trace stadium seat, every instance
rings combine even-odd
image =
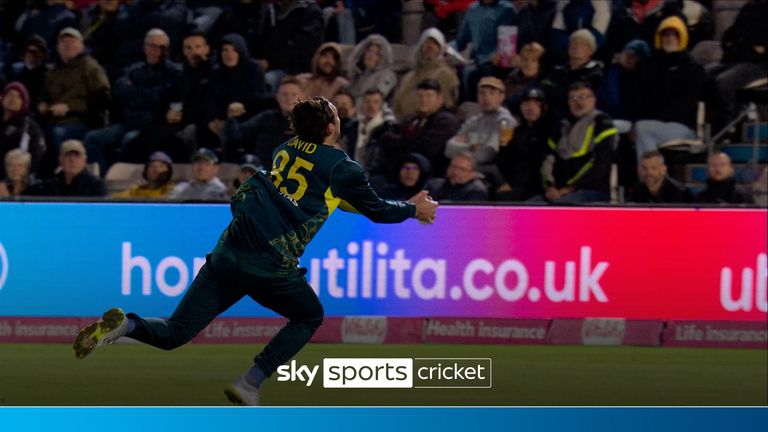
[[[706,40],[698,43],[691,51],[691,55],[697,63],[703,66],[720,62],[723,55],[723,51],[719,41],[714,41]]]
[[[659,145],[659,150],[669,150],[687,152],[694,154],[702,153],[707,149],[706,136],[706,124],[705,120],[706,108],[704,102],[700,101],[698,105],[696,133],[696,138],[692,139],[676,139],[665,142]]]
[[[144,167],[144,164],[138,164],[118,162],[110,167],[106,173],[105,180],[108,193],[112,193],[124,190],[136,184],[142,180],[142,175]]]

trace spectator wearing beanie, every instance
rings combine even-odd
[[[158,151],[151,154],[145,165],[142,175],[144,182],[121,192],[114,194],[113,197],[120,198],[151,198],[158,199],[167,197],[173,189],[174,185],[171,181],[173,174],[173,167],[171,158],[164,152]]]
[[[5,154],[14,149],[20,149],[27,152],[31,155],[30,168],[32,173],[35,173],[46,150],[46,144],[42,130],[29,113],[30,103],[30,98],[24,85],[19,82],[11,82],[5,86],[0,97],[0,104],[2,108],[0,120],[0,161],[4,159]],[[4,167],[0,165],[0,179],[6,176]]]

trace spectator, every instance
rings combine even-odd
[[[83,35],[85,45],[90,49],[90,53],[107,71],[108,75],[112,77],[121,70],[115,66],[117,53],[121,42],[121,36],[118,32],[118,15],[125,12],[125,6],[118,0],[101,0],[96,3],[82,10],[79,24],[79,28]],[[125,64],[121,58],[119,63]]]
[[[447,169],[445,178],[438,178],[428,181],[426,187],[433,198],[438,201],[484,201],[488,199],[488,191],[486,186],[481,179],[481,175],[475,170],[474,158],[470,152],[458,152],[453,157]]]
[[[517,126],[517,122],[508,110],[502,106],[505,95],[505,85],[496,77],[483,77],[478,84],[478,103],[482,111],[481,113],[468,119],[461,127],[458,133],[447,142],[445,156],[451,159],[460,152],[469,152],[473,157],[473,167],[475,163],[478,170],[496,184],[500,181],[495,161],[502,140],[506,143],[512,136],[502,136],[502,132],[507,133]]]
[[[595,108],[596,104],[594,91],[588,82],[575,82],[567,94],[571,115],[570,119],[563,122],[562,130],[552,138],[548,139],[548,144],[551,150],[542,164],[542,174],[545,190],[544,199],[553,203],[575,203],[601,201],[607,201],[609,197],[611,165],[618,131],[614,127],[611,118]],[[542,201],[541,197],[533,197],[533,201]]]
[[[85,145],[91,161],[99,164],[101,174],[105,176],[108,166],[107,155],[111,149],[119,148],[124,160],[139,160],[146,157],[150,152],[137,143],[130,144],[143,130],[152,124],[162,121],[169,98],[173,92],[180,73],[179,67],[167,59],[170,41],[164,30],[152,29],[145,36],[144,50],[145,60],[127,68],[115,84],[113,91],[114,106],[112,123],[107,127],[89,132],[85,137]]]
[[[543,193],[542,185],[543,183],[540,168],[548,152],[547,139],[554,125],[551,116],[548,115],[545,95],[540,89],[534,88],[527,92],[523,98],[517,111],[521,112],[522,122],[515,130],[512,141],[501,147],[498,156],[497,164],[503,180],[496,192],[496,199],[508,201],[524,201],[532,197]]]
[[[229,195],[231,195],[251,176],[257,172],[263,170],[264,167],[260,159],[256,156],[252,154],[245,154],[241,159],[239,165],[239,170],[235,179],[233,179],[232,187],[229,191]]]
[[[49,142],[53,151],[58,153],[61,142],[74,138],[82,139],[88,130],[104,124],[105,117],[110,95],[110,84],[102,67],[91,57],[84,52],[82,36],[78,30],[68,27],[60,32],[57,47],[60,60],[46,76],[45,82],[38,107],[38,112],[49,124]]]
[[[47,1],[31,2],[30,8],[25,11],[16,23],[19,29],[17,33],[17,45],[21,46],[22,42],[35,35],[41,36],[49,46],[54,45],[59,34],[65,27],[76,27],[76,15],[67,5],[68,2],[63,0],[45,0]]]
[[[219,171],[219,160],[215,153],[211,150],[206,148],[202,148],[197,151],[193,157],[193,165],[192,167],[193,177],[190,181],[182,182],[175,186],[168,197],[171,199],[190,200],[218,200],[226,198],[226,187],[217,176]]]
[[[10,151],[4,155],[4,175],[0,175],[0,197],[13,197],[31,194],[34,190],[40,186],[40,181],[30,172],[32,157],[28,152],[17,148]]]
[[[594,39],[593,55],[605,41],[605,36],[611,20],[611,2],[603,0],[558,0],[554,20],[552,24],[551,39],[549,50],[556,61],[565,58],[566,51],[570,51],[570,38],[574,32],[582,29],[588,31]]]
[[[355,28],[356,40],[360,41],[372,34],[381,34],[387,39],[397,43],[402,34],[401,26],[402,2],[389,0],[345,0],[346,7],[351,8]]]
[[[249,50],[243,37],[237,34],[231,33],[222,38],[220,57],[221,61],[213,73],[212,82],[213,103],[210,105],[213,111],[209,116],[213,121],[208,125],[214,133],[218,134],[223,123],[230,111],[244,120],[249,118],[258,113],[261,108],[265,94],[264,75],[258,63],[249,57]]]
[[[640,65],[651,55],[650,46],[642,40],[637,39],[630,42],[624,47],[623,51],[616,56],[616,61],[607,68],[604,81],[598,92],[598,108],[613,118],[633,121],[637,120],[640,95],[640,89],[638,85]]]
[[[545,49],[538,42],[532,42],[522,47],[519,54],[519,66],[513,69],[509,74],[505,80],[506,96],[505,105],[515,114],[519,116],[518,110],[521,102],[531,89],[539,88],[543,74],[543,68],[542,59],[545,53]]]
[[[543,46],[548,46],[550,39],[550,34],[553,21],[555,17],[556,9],[556,4],[555,0],[525,0],[525,6],[519,9],[518,18],[518,47],[522,47],[535,42]]]
[[[462,51],[470,42],[472,46],[472,59],[475,64],[465,66],[462,72],[462,78],[466,100],[475,100],[475,87],[480,77],[490,75],[493,71],[491,59],[496,52],[498,38],[497,33],[498,26],[511,26],[517,24],[517,16],[512,4],[505,0],[479,0],[470,6],[466,13],[458,34],[456,40],[452,43],[457,50]]]
[[[412,68],[402,79],[393,98],[394,111],[397,118],[401,118],[405,115],[416,112],[418,108],[417,85],[426,79],[436,80],[440,85],[446,108],[452,108],[457,105],[459,82],[456,70],[444,58],[446,47],[444,35],[437,28],[429,28],[422,33],[414,51]]]
[[[150,155],[145,165],[142,175],[144,182],[140,184],[133,186],[126,190],[113,194],[113,197],[120,198],[152,198],[157,199],[166,198],[175,187],[171,180],[173,176],[173,167],[171,158],[160,150]]]
[[[67,140],[62,143],[59,156],[60,172],[53,177],[44,182],[38,194],[46,196],[81,197],[106,197],[106,189],[103,181],[89,172],[86,168],[87,154],[83,143],[77,140]]]
[[[447,141],[457,133],[461,125],[456,116],[445,109],[443,93],[439,83],[435,80],[428,79],[421,82],[417,87],[418,109],[416,113],[406,115],[399,123],[396,134],[392,137],[397,144],[391,147],[398,149],[397,153],[401,155],[408,153],[417,153],[427,158],[434,172],[444,173],[448,163],[445,153]]]
[[[279,145],[294,136],[288,117],[292,111],[295,104],[303,97],[299,80],[289,76],[283,79],[276,96],[278,109],[264,111],[244,122],[240,122],[236,112],[231,112],[225,123],[222,134],[226,160],[231,161],[237,161],[246,153],[253,153],[261,160],[271,165],[273,151]]]
[[[178,44],[183,38],[188,16],[188,10],[184,1],[174,0],[138,0],[126,3],[124,9],[118,16],[118,20],[116,32],[120,39],[120,45],[115,55],[119,68],[141,61],[143,54],[142,48],[144,36],[149,29],[158,28],[166,32],[173,44]],[[178,46],[172,45],[171,52],[178,53]]]
[[[359,122],[357,118],[357,111],[354,98],[347,90],[343,89],[335,95],[332,101],[337,110],[340,121],[341,130],[339,139],[336,146],[349,154],[353,154],[356,143]]]
[[[738,115],[739,105],[738,91],[754,80],[765,78],[768,73],[768,35],[764,18],[768,15],[768,0],[751,0],[742,7],[732,26],[727,29],[722,40],[724,68],[719,68],[715,80],[715,101],[714,106],[718,108],[718,115],[714,122],[715,130],[719,130]]]
[[[267,5],[270,9],[267,14],[275,18],[267,21],[275,24],[265,26],[264,34],[260,39],[261,43],[256,46],[260,49],[257,53],[265,73],[265,78],[269,94],[275,94],[284,75],[295,75],[312,69],[311,59],[323,40],[323,21],[322,12],[316,2],[311,0],[277,0],[274,5]]]
[[[28,91],[30,99],[29,104],[32,107],[36,107],[39,101],[39,96],[44,84],[45,77],[47,72],[46,64],[48,56],[48,47],[45,41],[40,37],[35,35],[26,40],[23,46],[23,62],[14,64],[7,64],[5,70],[9,81],[17,81],[22,83]]]
[[[737,185],[733,166],[730,158],[726,153],[720,152],[716,152],[709,156],[707,163],[708,176],[707,181],[707,187],[696,197],[696,201],[700,203],[727,204],[753,204],[754,200],[752,196]]]
[[[359,163],[369,176],[382,175],[387,175],[392,167],[392,158],[397,158],[384,146],[388,143],[382,138],[395,125],[395,119],[391,112],[385,108],[384,96],[379,90],[374,88],[367,91],[363,97],[361,112],[358,116],[359,123],[355,149],[349,156]]]
[[[638,164],[642,153],[657,150],[660,144],[675,139],[695,139],[698,103],[704,79],[704,71],[685,50],[688,42],[688,34],[684,23],[680,18],[673,16],[662,21],[656,34],[655,45],[656,51],[640,71],[640,87],[641,91],[639,121],[635,123],[635,135]]]
[[[454,39],[463,20],[466,10],[477,0],[423,0],[425,10],[422,19],[422,29],[433,27],[437,27],[440,31],[449,36],[449,39]]]
[[[189,161],[197,147],[214,147],[220,144],[219,138],[208,128],[208,117],[211,93],[212,63],[209,58],[210,47],[204,34],[193,30],[184,38],[183,45],[184,62],[178,84],[172,88],[165,116],[143,131],[135,144],[140,148],[150,151],[161,150],[168,154],[174,161],[184,163]],[[148,152],[143,150],[127,159],[132,162],[143,162]]]
[[[606,52],[608,56],[621,51],[631,40],[640,39],[649,44],[653,43],[656,31],[663,20],[671,16],[676,16],[685,21],[685,16],[682,11],[682,1],[678,0],[627,0],[623,6],[616,8],[612,16],[606,40]]]
[[[312,73],[305,73],[299,74],[296,78],[302,82],[303,92],[306,97],[311,98],[317,96],[323,96],[330,100],[340,89],[349,85],[349,81],[342,76],[341,52],[340,45],[330,42],[320,46],[316,52],[312,60]]]
[[[636,186],[630,199],[630,201],[638,203],[688,203],[692,201],[692,194],[685,186],[667,175],[667,166],[665,163],[663,155],[658,151],[643,153],[638,171],[640,179],[640,183]]]
[[[542,87],[545,91],[552,110],[561,117],[566,117],[570,108],[566,99],[571,84],[577,81],[589,81],[593,88],[599,88],[603,77],[603,64],[592,58],[598,46],[592,33],[585,29],[571,33],[568,51],[568,60],[565,64],[556,66],[551,75],[542,82]]]
[[[30,154],[30,170],[35,173],[45,152],[46,148],[43,132],[29,114],[29,108],[30,98],[23,84],[15,81],[7,84],[0,95],[0,101],[2,108],[2,117],[0,117],[0,161],[9,152],[15,149],[20,149]],[[6,176],[4,168],[0,165],[0,179]]]
[[[356,45],[349,59],[348,72],[350,83],[348,89],[356,99],[363,96],[366,91],[372,88],[376,88],[382,92],[386,100],[397,84],[397,77],[392,66],[393,60],[392,49],[389,43],[382,35],[372,34]]]
[[[428,160],[423,156],[417,153],[409,153],[403,157],[401,162],[398,167],[398,174],[396,180],[386,184],[380,188],[380,194],[382,198],[396,200],[406,200],[413,196],[425,188],[430,175],[430,165]]]

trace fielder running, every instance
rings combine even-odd
[[[336,208],[360,213],[377,223],[398,223],[414,217],[425,223],[434,223],[437,205],[423,190],[406,202],[386,201],[378,197],[371,187],[361,167],[342,151],[331,147],[339,139],[340,123],[336,108],[325,98],[317,97],[297,104],[291,115],[291,122],[297,136],[275,149],[272,172],[257,172],[241,186],[231,198],[232,219],[169,320],[146,318],[114,308],[104,313],[101,319],[80,331],[72,345],[76,356],[82,360],[98,347],[111,344],[122,335],[168,351],[188,342],[216,317],[247,295],[263,306],[290,320],[254,359],[254,366],[225,389],[225,394],[234,404],[259,406],[259,387],[276,369],[300,351],[323,322],[323,307],[305,278],[306,268],[298,268],[298,260],[305,248]]]

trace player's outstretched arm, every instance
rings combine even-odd
[[[378,223],[397,223],[416,216],[417,208],[416,203],[400,201],[391,201],[380,198],[372,188],[365,174],[360,166],[349,158],[338,163],[332,172],[331,189],[333,195],[343,200],[340,209],[357,212]]]
[[[429,196],[427,191],[421,191],[415,195],[407,201],[407,202],[415,205],[416,209],[415,217],[421,222],[429,224],[433,224],[435,219],[438,203]]]

